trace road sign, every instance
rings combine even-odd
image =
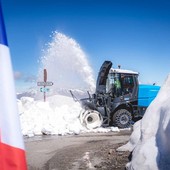
[[[37,86],[52,86],[53,84],[53,82],[37,82]]]
[[[41,87],[40,90],[40,92],[49,92],[49,88],[47,88]]]

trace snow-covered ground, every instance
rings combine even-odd
[[[125,151],[127,150],[132,151],[132,160],[127,165],[127,169],[130,170],[166,170],[170,169],[170,148],[169,144],[170,138],[170,75],[169,75],[154,101],[151,103],[146,112],[143,118],[134,125],[134,129],[130,139],[128,143],[121,147],[117,149],[120,151]]]

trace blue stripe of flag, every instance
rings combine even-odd
[[[3,16],[2,12],[1,1],[0,4],[0,44],[2,44],[8,46],[7,38],[5,28]]]

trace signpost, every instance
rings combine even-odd
[[[47,79],[47,71],[48,70],[44,69],[44,81],[40,82],[37,82],[37,86],[44,86],[40,88],[40,92],[43,92],[44,94],[44,103],[46,100],[46,92],[50,91],[48,90],[50,89],[45,87],[48,86],[52,86],[53,84],[53,82],[48,82]]]

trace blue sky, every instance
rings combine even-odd
[[[114,68],[119,64],[125,69],[131,69],[140,73],[140,81],[144,83],[151,83],[155,82],[160,85],[162,84],[170,71],[170,2],[161,0],[160,1],[152,0],[68,0],[1,0],[2,4],[6,28],[9,46],[11,51],[12,62],[16,77],[16,82],[17,88],[22,88],[30,85],[29,82],[36,77],[39,65],[37,61],[41,55],[41,51],[45,44],[49,42],[51,33],[56,30],[76,40],[88,56],[89,61],[94,70],[96,77],[100,66],[104,60],[112,60]]]

